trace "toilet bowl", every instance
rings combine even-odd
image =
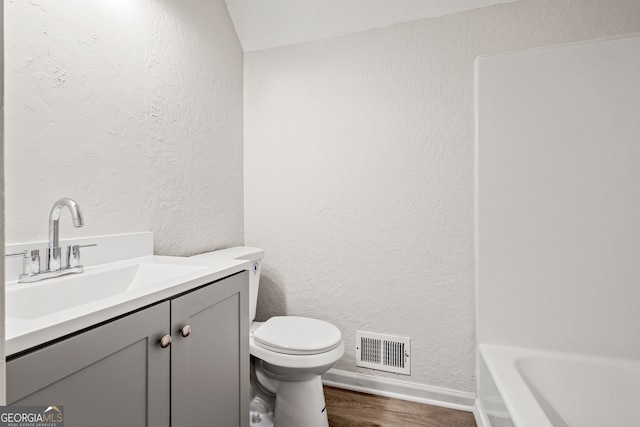
[[[340,331],[334,325],[320,320],[302,317],[286,316],[278,316],[270,319],[263,323],[253,323],[250,335],[250,352],[254,359],[254,377],[262,387],[275,396],[274,425],[278,427],[327,427],[328,424],[321,377],[344,353],[344,346]]]
[[[275,316],[264,322],[254,322],[255,318],[261,263],[264,253],[261,249],[248,247],[236,247],[200,255],[195,257],[220,257],[253,261],[250,276],[249,298],[251,327],[250,326],[249,347],[251,358],[251,382],[250,427],[328,427],[328,421],[324,398],[321,375],[333,366],[344,354],[344,345],[340,330],[330,323],[317,319],[295,316]]]

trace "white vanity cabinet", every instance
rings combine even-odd
[[[79,332],[63,340],[10,357],[7,361],[7,403],[13,405],[63,405],[65,427],[109,426],[192,427],[208,426],[243,427],[249,424],[248,273],[245,271]],[[164,349],[160,343],[164,335],[171,335],[172,343]]]

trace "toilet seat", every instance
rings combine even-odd
[[[250,336],[249,349],[252,356],[270,365],[287,369],[300,369],[320,375],[327,370],[341,358],[344,353],[344,342],[341,340],[337,347],[329,351],[319,354],[297,355],[274,352],[257,345],[252,335]],[[275,369],[269,368],[272,372]]]
[[[328,352],[338,347],[343,340],[339,329],[330,323],[316,319],[294,316],[277,316],[269,319],[252,333],[255,345],[269,351],[289,355],[315,355]]]

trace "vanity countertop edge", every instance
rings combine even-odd
[[[121,316],[168,299],[197,288],[220,280],[251,268],[252,262],[247,260],[221,259],[206,262],[184,257],[168,257],[152,255],[118,262],[112,264],[125,265],[146,260],[177,263],[187,265],[198,265],[203,267],[198,271],[119,295],[90,302],[71,309],[32,319],[13,317],[7,314],[5,320],[6,339],[5,344],[6,356],[9,357]],[[24,284],[7,283],[6,287],[13,286],[24,286]]]

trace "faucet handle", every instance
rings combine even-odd
[[[40,257],[38,248],[33,250],[26,250],[22,252],[4,255],[7,257],[23,256],[23,274],[26,275],[38,274],[40,271]]]
[[[80,248],[87,247],[94,247],[98,244],[88,244],[86,245],[69,245],[67,248],[67,268],[71,268],[80,266],[81,264],[80,252]]]
[[[35,249],[36,250],[27,250],[23,258],[23,273],[28,275],[33,274],[38,274],[40,271],[40,257],[39,250]]]

